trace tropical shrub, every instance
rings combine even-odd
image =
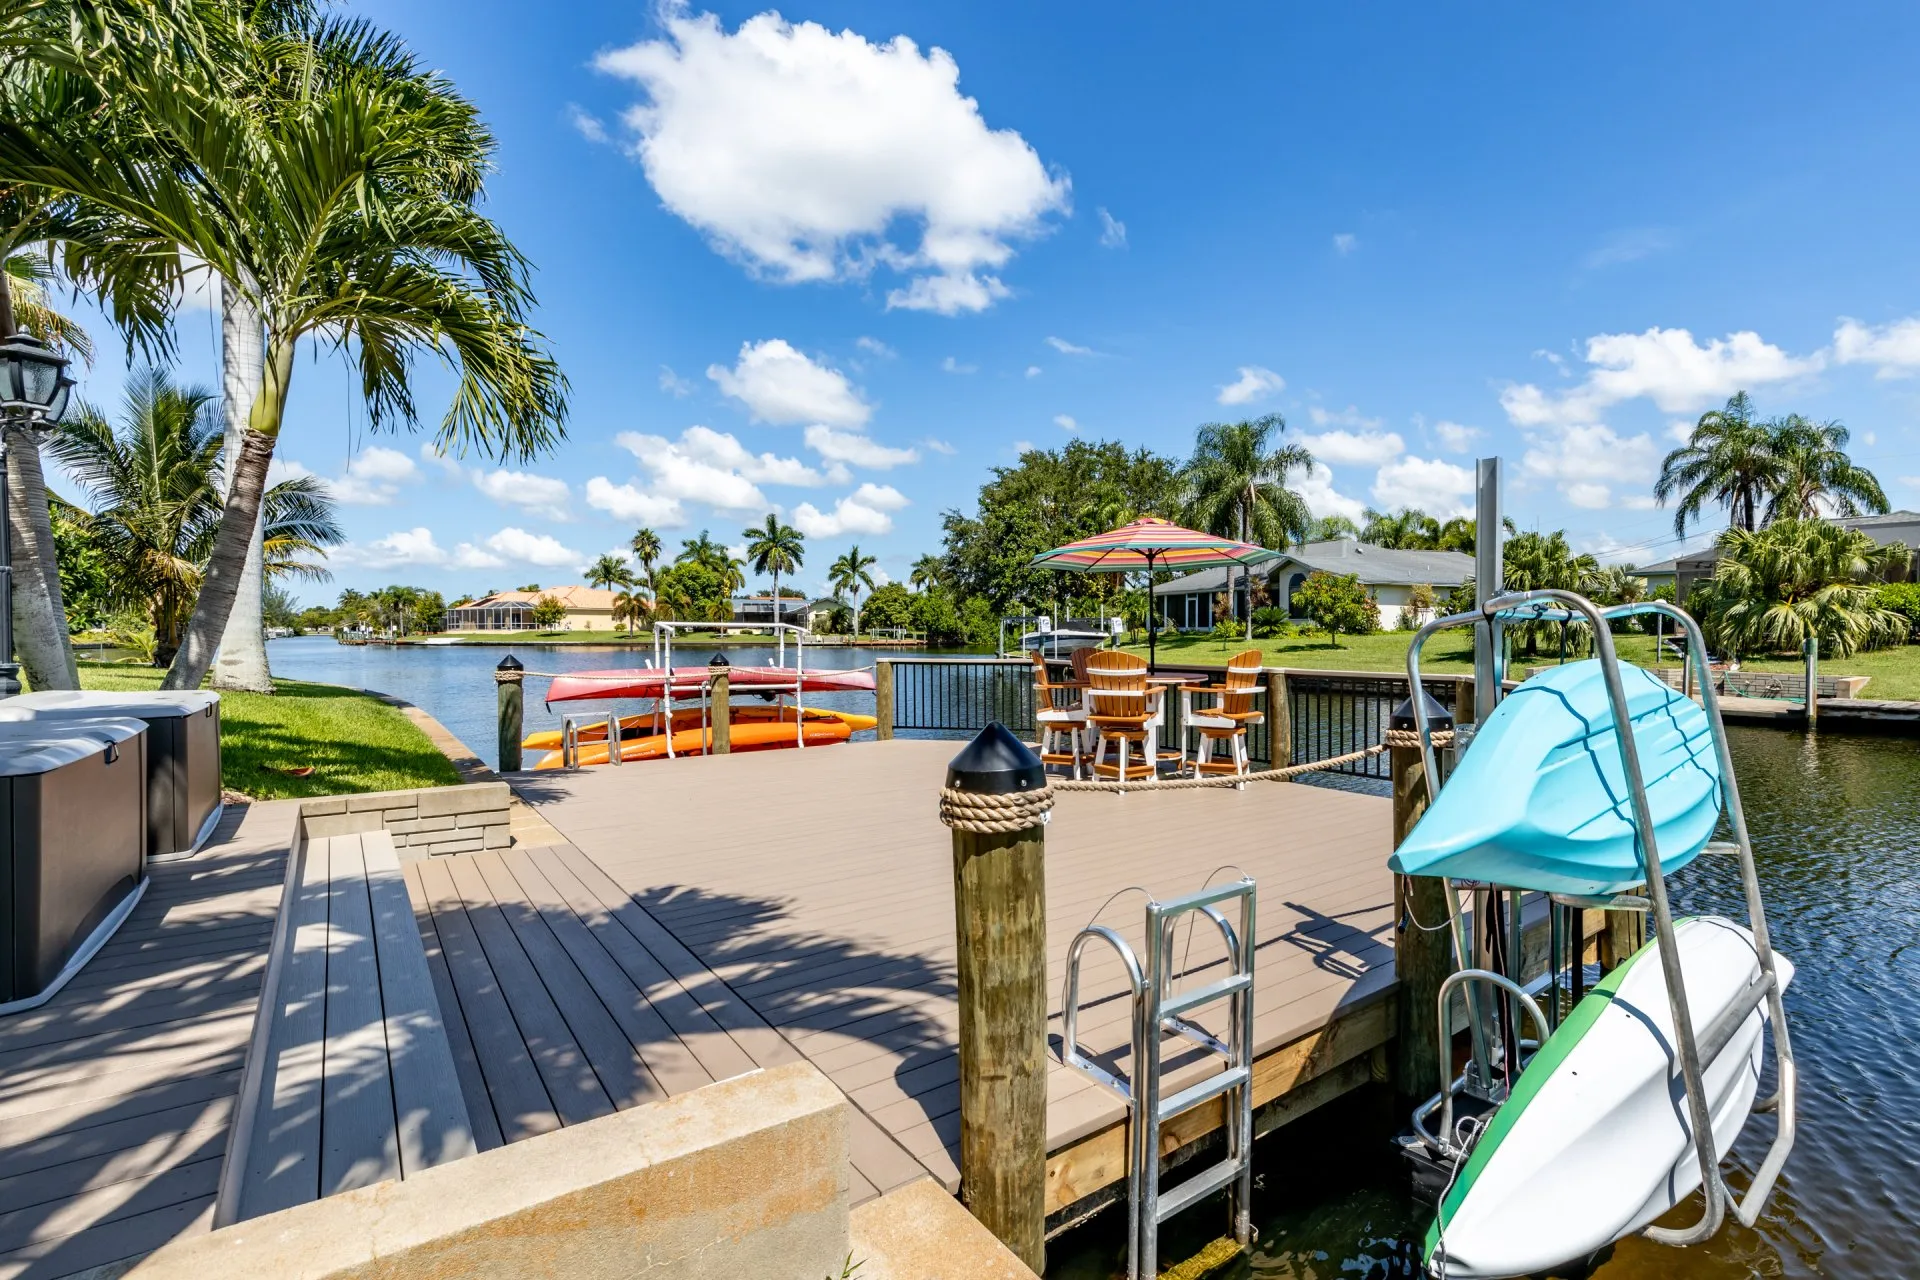
[[[1819,519],[1781,519],[1754,532],[1732,527],[1717,540],[1720,556],[1714,575],[1689,595],[1710,647],[1727,657],[1756,652],[1798,652],[1810,636],[1818,639],[1822,652],[1842,658],[1860,649],[1903,642],[1913,631],[1907,616],[1879,604],[1879,575],[1906,562],[1909,551],[1901,544],[1878,545],[1867,534]]]
[[[1876,603],[1879,608],[1898,614],[1906,620],[1908,629],[1905,639],[1910,643],[1920,636],[1920,583],[1887,583],[1878,589]]]
[[[1288,632],[1291,622],[1287,609],[1275,606],[1256,609],[1252,615],[1253,633],[1256,638],[1271,638],[1283,636]]]
[[[966,625],[950,593],[937,585],[913,597],[908,621],[914,629],[924,632],[930,645],[944,647],[967,644]]]
[[[1216,621],[1210,636],[1216,641],[1227,643],[1241,642],[1245,634],[1244,624],[1231,617],[1224,617]]]
[[[557,630],[567,620],[567,610],[565,604],[552,594],[544,594],[535,601],[532,610],[532,620],[536,630],[547,631]]]
[[[1307,577],[1293,599],[1318,629],[1326,633],[1331,643],[1337,646],[1339,634],[1368,634],[1378,629],[1378,607],[1354,575],[1336,575],[1317,570]]]
[[[905,585],[898,583],[887,583],[875,589],[861,607],[861,626],[866,630],[885,628],[905,628],[912,625],[912,609],[915,598]]]
[[[1397,621],[1397,629],[1403,631],[1416,631],[1430,619],[1436,607],[1436,597],[1432,586],[1425,584],[1416,584],[1409,589],[1408,599],[1401,609]]]

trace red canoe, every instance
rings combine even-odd
[[[665,692],[685,697],[696,696],[713,672],[706,666],[673,667],[671,691],[666,689],[668,672],[660,668],[648,668],[576,672],[554,678],[545,699],[549,703],[579,700],[659,698]],[[803,692],[872,691],[875,687],[873,672],[868,669],[850,670],[807,670],[804,680]],[[735,693],[782,687],[790,691],[799,673],[794,668],[764,667],[730,667],[730,690]]]

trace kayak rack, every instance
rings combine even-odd
[[[784,666],[788,636],[793,638],[796,657],[794,682],[755,685],[753,691],[777,696],[791,693],[795,710],[795,749],[805,749],[805,717],[802,696],[806,677],[805,646],[812,633],[807,627],[786,623],[753,623],[656,620],[653,625],[654,662],[669,673],[656,708],[665,737],[667,759],[675,758],[671,731],[672,701],[677,691],[672,679],[674,635],[679,631],[758,632],[773,630],[777,645],[775,665]],[[702,742],[711,743],[711,708],[714,674],[709,674],[696,686],[682,686],[686,696],[698,696],[700,706]]]
[[[1587,897],[1549,895],[1550,914],[1556,906],[1644,912],[1652,924],[1673,1019],[1687,1115],[1707,1204],[1700,1220],[1688,1228],[1645,1227],[1642,1234],[1659,1243],[1683,1247],[1716,1235],[1730,1206],[1743,1225],[1754,1225],[1794,1144],[1797,1073],[1753,852],[1702,632],[1692,615],[1666,602],[1649,601],[1603,607],[1572,591],[1543,589],[1497,594],[1472,611],[1434,619],[1420,628],[1409,647],[1407,665],[1412,711],[1428,782],[1439,777],[1431,726],[1420,680],[1420,656],[1427,638],[1445,628],[1485,624],[1492,640],[1494,702],[1504,696],[1503,626],[1514,621],[1585,622],[1590,628],[1616,725],[1620,757],[1632,804],[1632,825],[1647,891]],[[1707,717],[1721,778],[1723,809],[1734,840],[1712,851],[1737,856],[1759,973],[1749,987],[1702,1032],[1697,1033],[1690,1013],[1670,904],[1610,621],[1650,615],[1671,619],[1687,638],[1682,691],[1699,698]],[[1754,1111],[1778,1110],[1777,1132],[1745,1195],[1735,1202],[1721,1177],[1701,1065],[1713,1059],[1760,1003],[1766,1002],[1778,1069],[1778,1091],[1754,1104]],[[1459,901],[1459,882],[1444,882],[1457,971],[1450,980],[1464,986],[1473,1041],[1472,1057],[1467,1072],[1417,1111],[1415,1129],[1450,1161],[1465,1156],[1446,1123],[1433,1135],[1420,1123],[1437,1106],[1448,1116],[1454,1096],[1491,1085],[1493,1024],[1474,996],[1476,987],[1491,985],[1506,999],[1521,998],[1533,1016],[1541,1012],[1518,985],[1519,947],[1507,951],[1512,972],[1503,975],[1471,967],[1475,953]],[[1441,1079],[1449,1079],[1451,1062],[1447,999],[1451,987],[1442,987]],[[1498,902],[1499,887],[1475,886],[1476,905]],[[1519,894],[1513,894],[1514,934],[1519,932]],[[1576,928],[1571,951],[1578,965],[1581,951]],[[1511,1026],[1514,1005],[1505,1008]]]
[[[1157,1240],[1161,1224],[1223,1187],[1231,1187],[1233,1233],[1242,1248],[1251,1244],[1252,1044],[1256,884],[1245,876],[1238,881],[1165,901],[1149,900],[1144,911],[1148,958],[1144,970],[1133,948],[1117,930],[1093,923],[1076,934],[1068,952],[1063,1003],[1062,1061],[1118,1094],[1128,1106],[1128,1280],[1153,1280],[1157,1275]],[[1114,949],[1126,971],[1131,1001],[1131,1079],[1101,1065],[1084,1052],[1078,1040],[1080,965],[1086,947],[1097,940]],[[1159,1127],[1175,1116],[1226,1095],[1227,1157],[1161,1195]],[[1179,918],[1197,914],[1214,924],[1224,940],[1229,966],[1226,976],[1192,990],[1172,991],[1174,931]],[[1171,1033],[1224,1058],[1225,1069],[1169,1096],[1162,1096],[1162,1040]],[[1187,1014],[1223,1002],[1228,1006],[1228,1032],[1224,1041],[1190,1020]],[[1237,901],[1238,927],[1218,908]]]

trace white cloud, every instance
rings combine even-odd
[[[907,287],[889,292],[887,306],[951,313],[980,310],[1010,292],[997,273],[1013,256],[1015,243],[1045,232],[1049,216],[1070,209],[1070,180],[1052,173],[1017,131],[989,129],[975,100],[960,93],[956,61],[937,46],[925,54],[905,35],[877,45],[848,29],[837,34],[813,22],[792,24],[770,11],[748,19],[730,35],[717,17],[672,5],[661,13],[667,37],[605,52],[596,59],[598,69],[636,82],[647,96],[622,117],[637,138],[633,149],[666,207],[707,234],[718,249],[777,282],[824,281],[863,277],[879,264],[910,276]],[[904,223],[919,224],[918,244],[897,243],[887,231]]]
[[[1476,483],[1474,473],[1469,469],[1439,459],[1429,460],[1410,455],[1378,468],[1371,492],[1378,506],[1384,509],[1415,507],[1441,518],[1472,514]]]
[[[885,446],[860,433],[839,431],[824,425],[817,424],[807,428],[804,435],[805,443],[827,460],[877,470],[918,462],[918,451]],[[952,453],[951,446],[940,445],[936,450]],[[928,447],[934,447],[937,442],[930,442]]]
[[[1585,359],[1591,367],[1583,383],[1561,395],[1548,394],[1533,384],[1508,384],[1499,399],[1513,424],[1523,427],[1595,423],[1608,406],[1635,398],[1648,398],[1664,413],[1700,410],[1740,390],[1810,374],[1823,366],[1823,353],[1797,358],[1745,330],[1699,345],[1688,330],[1654,328],[1641,333],[1601,334],[1587,340]]]
[[[677,499],[643,491],[630,484],[615,485],[606,476],[595,476],[586,483],[585,494],[588,505],[611,515],[618,520],[665,527],[677,527],[686,523],[685,512]]]
[[[1833,349],[1836,362],[1842,364],[1866,363],[1877,366],[1876,376],[1883,379],[1906,377],[1920,371],[1920,317],[1910,317],[1879,327],[1870,327],[1850,318],[1843,318],[1834,334]]]
[[[1376,430],[1382,426],[1383,420],[1379,418],[1370,418],[1360,413],[1356,406],[1350,405],[1344,410],[1328,410],[1320,405],[1309,406],[1308,413],[1310,421],[1317,427],[1337,426],[1357,428],[1363,430]]]
[[[568,121],[579,134],[591,143],[604,144],[612,141],[604,123],[600,119],[576,104],[568,103],[566,110]]]
[[[908,506],[908,500],[891,486],[864,483],[853,493],[839,499],[831,512],[821,512],[812,503],[800,503],[793,512],[794,526],[808,537],[831,538],[849,534],[885,535],[893,527],[890,513]]]
[[[1079,430],[1079,425],[1075,419],[1069,415],[1059,414],[1053,418],[1054,424],[1064,430],[1070,432],[1075,432]]]
[[[700,502],[727,511],[768,510],[772,505],[757,485],[764,483],[815,487],[836,478],[793,458],[748,451],[734,436],[698,425],[685,429],[677,440],[635,432],[620,432],[614,441],[634,455],[652,478],[649,491],[653,498]]]
[[[1016,440],[1012,446],[1012,451],[1016,457],[1021,456],[1028,452],[1034,450],[1035,446],[1031,441],[1025,440]]]
[[[1220,387],[1217,400],[1222,405],[1240,405],[1259,399],[1284,388],[1285,382],[1281,376],[1268,369],[1258,366],[1239,366],[1239,377],[1237,381]]]
[[[1093,356],[1100,353],[1089,347],[1073,343],[1056,336],[1048,336],[1045,340],[1046,344],[1061,354],[1083,356]]]
[[[1334,430],[1315,435],[1303,435],[1300,441],[1317,460],[1336,464],[1377,465],[1387,462],[1403,453],[1406,447],[1403,438],[1395,432]]]
[[[754,420],[779,425],[816,423],[855,428],[864,425],[873,411],[840,371],[816,363],[780,338],[744,344],[732,370],[714,363],[706,372],[725,395],[745,405]]]
[[[1310,511],[1317,517],[1344,516],[1357,521],[1364,518],[1366,504],[1336,491],[1334,487],[1334,473],[1326,464],[1317,461],[1308,473],[1293,484],[1306,502]]]
[[[677,398],[684,398],[692,392],[693,384],[690,380],[679,375],[669,366],[662,364],[660,368],[660,373],[658,383],[660,390]]]
[[[419,456],[423,462],[441,471],[445,478],[456,481],[464,482],[465,472],[457,458],[441,452],[433,441],[423,441],[418,450]]]
[[[368,543],[344,543],[329,549],[327,555],[328,561],[340,565],[382,569],[404,566],[436,567],[446,564],[449,557],[446,551],[438,546],[431,531],[423,526],[397,532]]]
[[[571,519],[571,490],[565,481],[532,473],[500,469],[490,472],[475,471],[472,476],[476,488],[493,501],[518,508],[529,514],[560,521]]]
[[[922,442],[926,448],[935,453],[945,456],[954,456],[958,450],[950,443],[936,438],[928,437]]]
[[[458,566],[464,556],[475,562],[470,567],[494,567],[490,564],[477,563],[482,560],[500,561],[546,567],[576,566],[582,562],[582,554],[566,547],[551,535],[531,533],[517,527],[509,526],[487,537],[477,549],[471,544],[463,544],[455,551],[454,560]]]
[[[1337,233],[1332,238],[1332,244],[1338,254],[1345,256],[1351,253],[1358,245],[1357,236],[1352,233]]]
[[[337,501],[350,505],[384,506],[392,503],[398,495],[399,485],[418,479],[421,473],[412,459],[399,451],[379,446],[370,446],[354,457],[340,476],[326,480],[327,486]]]
[[[310,469],[297,461],[276,455],[270,462],[265,483],[270,488],[287,480],[315,475]],[[51,462],[54,460],[50,457],[46,461]]]
[[[881,340],[868,336],[862,336],[856,339],[855,345],[860,349],[882,359],[892,359],[897,355],[896,351]]]
[[[1112,216],[1105,207],[1097,207],[1096,212],[1101,224],[1100,245],[1109,248],[1124,248],[1127,244],[1127,229],[1125,224]]]
[[[1653,510],[1658,504],[1653,495],[1649,493],[1631,494],[1621,498],[1618,505],[1627,510]]]
[[[977,373],[978,365],[960,363],[956,357],[949,355],[942,360],[941,369],[946,373],[963,375]]]
[[[1474,447],[1474,442],[1484,434],[1481,429],[1445,420],[1434,423],[1433,433],[1443,448],[1451,452],[1462,453],[1468,452]]]
[[[1563,486],[1561,491],[1563,495],[1573,506],[1584,509],[1605,509],[1612,504],[1612,494],[1609,485],[1590,482],[1577,482]]]
[[[1602,423],[1526,432],[1528,446],[1521,460],[1522,475],[1555,483],[1561,495],[1574,506],[1595,509],[1617,505],[1639,507],[1639,496],[1649,493],[1662,450],[1647,432],[1624,438]],[[1629,490],[1630,496],[1616,504],[1611,488],[1616,483]]]
[[[1029,365],[1025,371],[1026,378],[1032,378],[1040,376],[1043,371],[1039,366]]]

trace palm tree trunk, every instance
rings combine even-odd
[[[293,344],[281,341],[267,350],[260,391],[253,403],[207,569],[192,618],[162,686],[169,690],[198,689],[205,678],[220,638],[228,627],[250,545],[259,522],[268,469],[277,440],[293,365]]]
[[[265,645],[263,616],[264,574],[262,521],[256,518],[229,618],[221,635],[211,683],[217,688],[272,693],[273,687]],[[264,368],[264,333],[260,317],[246,298],[224,279],[222,283],[222,382],[226,437],[224,462],[230,478],[236,474],[254,397],[262,384]]]
[[[775,625],[775,634],[778,635],[778,624],[783,620],[780,607],[779,582],[779,571],[776,566],[772,572],[772,618]]]
[[[5,433],[7,480],[11,497],[6,514],[12,546],[11,599],[15,650],[35,690],[71,690],[79,688],[60,585],[46,490],[37,442],[32,435],[9,426]],[[0,268],[0,338],[11,337],[16,331],[10,284]],[[0,661],[11,661],[15,655],[0,655]]]

